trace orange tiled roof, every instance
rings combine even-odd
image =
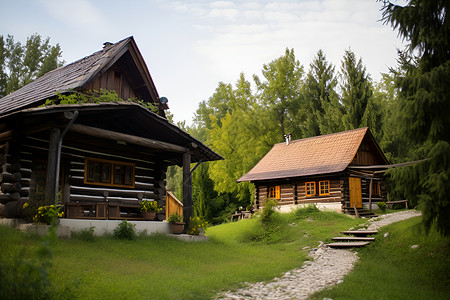
[[[285,143],[275,144],[271,150],[246,174],[237,181],[252,181],[276,179],[286,178],[342,172],[352,161],[369,128],[365,127],[357,129],[336,133],[291,141],[289,145]]]

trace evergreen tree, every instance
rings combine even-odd
[[[15,42],[13,36],[9,35],[5,38],[0,34],[0,98],[31,82],[46,73],[62,65],[63,62],[59,60],[61,56],[61,50],[60,45],[50,46],[50,38],[43,40],[39,34],[34,34],[28,38],[24,46],[19,42]]]
[[[434,223],[442,236],[450,236],[450,230],[450,114],[450,23],[448,19],[448,8],[449,2],[445,0],[410,0],[406,6],[401,6],[385,1],[383,7],[383,20],[399,31],[399,35],[409,42],[409,49],[401,61],[404,72],[397,74],[396,83],[399,90],[399,100],[398,123],[399,133],[413,144],[409,159],[429,158],[426,162],[417,164],[412,167],[399,169],[392,172],[394,179],[398,181],[398,185],[409,200],[418,201],[423,213],[424,226],[428,231]]]
[[[305,137],[315,136],[340,131],[342,120],[342,107],[339,101],[339,97],[335,91],[337,84],[337,80],[335,76],[335,69],[333,65],[329,64],[323,51],[319,50],[310,67],[304,87],[304,93],[306,110],[303,132]]]
[[[366,113],[366,109],[369,103],[373,93],[373,90],[370,77],[366,72],[366,68],[363,64],[361,59],[357,60],[355,54],[350,50],[346,50],[344,56],[341,66],[341,70],[343,82],[341,83],[342,96],[341,100],[344,107],[343,125],[346,130],[358,128],[367,125],[363,123],[363,118]],[[372,108],[369,104],[369,110]],[[369,116],[365,118],[368,120]]]

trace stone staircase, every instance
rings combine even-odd
[[[373,235],[379,232],[375,230],[351,230],[347,231],[342,231],[341,233],[346,235],[339,237],[334,237],[333,240],[337,242],[326,244],[326,246],[334,248],[343,248],[362,247],[370,244],[370,242],[375,240],[375,237],[368,237],[368,235]]]

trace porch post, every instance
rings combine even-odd
[[[55,180],[56,178],[57,168],[58,145],[60,137],[60,130],[57,128],[52,128],[50,132],[49,144],[48,155],[48,161],[47,170],[45,200],[48,203],[54,203],[56,199],[56,191],[57,189]]]
[[[192,179],[190,169],[191,159],[191,155],[189,151],[188,151],[183,154],[183,218],[187,227],[189,224],[189,220],[192,215]]]

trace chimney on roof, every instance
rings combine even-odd
[[[290,133],[286,135],[284,135],[284,137],[286,142],[286,146],[288,146],[290,143],[292,138],[292,134]]]
[[[104,43],[103,44],[103,49],[106,49],[113,45],[114,44],[110,42],[106,42]]]

